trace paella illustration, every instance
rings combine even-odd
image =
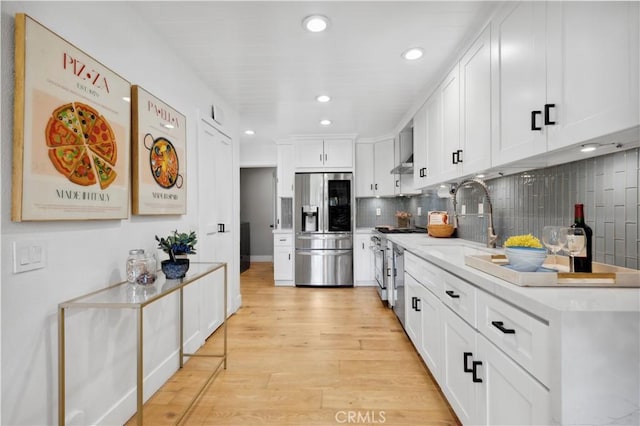
[[[179,173],[179,160],[178,155],[171,141],[163,137],[153,138],[152,134],[146,134],[144,140],[145,148],[150,150],[149,162],[151,173],[154,179],[158,185],[164,188],[181,187],[183,182],[183,177]]]

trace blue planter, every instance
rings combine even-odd
[[[189,259],[176,259],[176,261],[172,261],[170,260],[163,260],[161,263],[161,270],[165,275],[167,279],[174,279],[183,278],[186,274],[189,268]]]

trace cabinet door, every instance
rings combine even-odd
[[[474,362],[481,362],[476,352],[476,331],[467,324],[448,308],[443,308],[443,366],[441,387],[451,405],[462,424],[476,424],[476,407],[478,394],[483,384],[473,382],[472,368]],[[476,371],[481,371],[480,365],[476,365]]]
[[[548,144],[550,150],[573,144],[638,125],[640,121],[638,90],[639,71],[638,66],[639,47],[638,42],[639,2],[550,2],[548,6],[548,103],[556,105],[551,110],[551,117],[557,124],[548,127]]]
[[[421,301],[420,309],[421,311],[421,330],[422,334],[421,341],[421,345],[419,351],[432,374],[438,382],[441,380],[442,346],[442,328],[441,324],[442,304],[436,296],[421,285],[419,294]]]
[[[316,139],[312,140],[295,140],[294,143],[295,165],[296,168],[312,168],[323,167],[324,163],[324,144],[322,139]]]
[[[375,181],[374,187],[376,196],[393,196],[395,192],[395,176],[389,172],[395,167],[394,148],[394,140],[392,139],[374,143]]]
[[[455,66],[443,81],[440,87],[440,91],[442,134],[438,142],[434,147],[434,155],[437,160],[434,165],[438,167],[434,172],[434,179],[439,182],[457,178],[461,171],[459,166],[461,157],[463,153],[458,151],[460,144],[460,112],[459,67]]]
[[[426,107],[426,166],[425,170],[426,178],[424,181],[427,186],[438,182],[437,178],[440,170],[439,164],[441,159],[438,158],[438,154],[441,150],[442,142],[442,127],[441,94],[440,90],[436,90],[432,96],[427,100]]]
[[[461,123],[460,145],[462,150],[462,175],[468,175],[487,169],[491,166],[491,60],[491,29],[489,25],[468,50],[460,61],[460,97],[461,113],[460,117]]]
[[[474,424],[497,425],[545,425],[552,424],[550,412],[550,400],[549,391],[512,360],[479,334],[477,341],[478,345],[478,356],[483,362],[478,374],[484,382],[479,386],[478,403],[478,416]]]
[[[547,148],[542,112],[546,97],[545,43],[546,39],[545,24],[546,2],[507,2],[492,22],[493,51],[492,60],[493,82],[492,86],[494,103],[492,124],[493,128],[492,166],[497,166],[545,152]]]
[[[350,139],[324,139],[324,167],[339,167],[349,169],[353,169],[353,141]]]
[[[274,281],[289,281],[293,280],[293,261],[292,246],[276,246],[274,248]]]
[[[294,158],[293,145],[277,145],[277,176],[278,180],[277,189],[277,196],[283,198],[293,198],[294,167]]]
[[[421,331],[422,323],[420,309],[420,298],[419,291],[420,285],[416,279],[409,274],[405,273],[405,325],[405,329],[410,339],[419,352],[422,345],[422,329]]]
[[[417,111],[413,119],[413,147],[414,163],[413,184],[415,189],[420,189],[426,187],[427,147],[427,142],[426,103]]]
[[[355,280],[356,284],[362,284],[369,285],[375,283],[374,270],[373,252],[371,248],[371,234],[355,234],[354,238],[355,242],[354,251]]]
[[[355,197],[374,197],[374,145],[369,143],[358,143],[355,148],[356,152],[355,183]]]

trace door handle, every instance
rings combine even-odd
[[[501,321],[492,321],[491,324],[495,327],[499,329],[502,333],[507,334],[515,334],[515,329],[508,329],[504,327],[504,323]]]
[[[544,109],[544,124],[547,125],[555,125],[556,123],[555,121],[551,121],[549,118],[550,109],[553,108],[555,108],[555,104],[545,104]]]
[[[463,150],[460,149],[456,151],[457,155],[457,162],[459,163],[463,163],[462,155],[463,151]]]
[[[398,178],[395,182],[395,187],[399,187],[399,181]]]
[[[472,356],[472,352],[464,352],[463,355],[463,371],[467,373],[469,373],[473,371],[468,365],[468,359]]]
[[[452,164],[457,164],[456,158],[457,154],[457,151],[453,151],[455,152],[452,152]]]
[[[224,223],[219,223],[218,226],[218,232],[224,233],[225,231],[225,227]]]
[[[416,311],[420,312],[421,310],[419,304],[421,301],[421,299],[416,297]]]
[[[472,364],[472,381],[475,383],[482,383],[483,381],[482,379],[477,376],[477,371],[476,369],[477,367],[482,365],[482,362],[480,361],[473,361]]]
[[[412,309],[415,310],[416,306],[416,299],[417,299],[414,295],[412,298]]]
[[[536,118],[537,116],[542,114],[542,111],[531,111],[531,130],[533,131],[537,131],[542,130],[542,127],[540,127],[536,126]]]

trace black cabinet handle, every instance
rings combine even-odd
[[[378,188],[378,184],[376,182],[375,186],[375,190],[379,189]]]
[[[288,256],[288,260],[291,260],[291,255],[289,252]]]
[[[555,125],[556,123],[555,121],[551,121],[549,118],[550,107],[551,108],[555,108],[555,104],[545,104],[544,109],[544,124],[547,125]]]
[[[542,130],[542,127],[537,127],[536,124],[536,116],[540,115],[543,113],[540,111],[531,111],[531,130],[534,131]]]
[[[416,297],[412,297],[412,309],[415,310],[416,306]]]
[[[449,291],[445,291],[445,292],[449,297],[454,298],[460,298],[460,296],[459,294],[455,294],[455,292],[451,290],[447,290]]]
[[[457,151],[453,151],[455,152],[452,152],[452,164],[457,164],[456,155],[457,157]]]
[[[480,361],[473,361],[472,364],[472,381],[475,383],[482,383],[483,381],[481,378],[477,377],[477,371],[476,369],[477,367],[482,365],[482,362]]]
[[[415,310],[418,312],[420,312],[421,311],[419,303],[421,302],[421,299],[416,297],[416,306]]]
[[[399,187],[400,185],[399,184],[399,180],[396,180],[395,183],[395,187]]]
[[[225,232],[225,227],[224,223],[219,223],[218,226],[218,232],[222,232],[221,233]]]
[[[386,272],[387,277],[391,277],[391,269],[389,268],[387,268],[387,274]]]
[[[472,356],[472,353],[470,352],[464,352],[463,355],[463,371],[467,373],[469,373],[473,371],[468,365],[468,358]]]
[[[515,334],[515,329],[508,329],[504,327],[504,323],[501,321],[492,321],[491,324],[502,332],[506,334]]]
[[[463,151],[463,150],[460,149],[456,151],[457,155],[457,162],[459,163],[463,163],[462,155]]]
[[[371,184],[370,187],[371,190],[375,189],[373,188],[373,184]]]

